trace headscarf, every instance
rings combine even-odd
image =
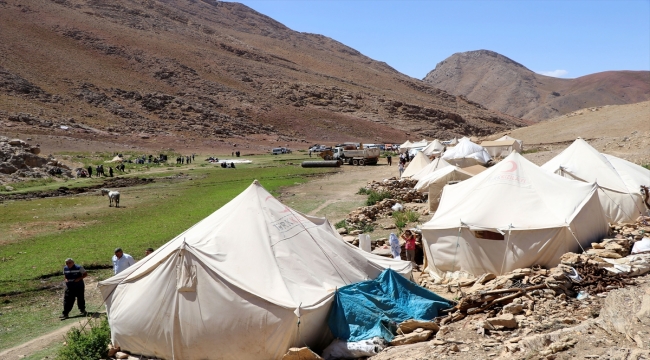
[[[391,248],[391,252],[394,258],[396,259],[400,259],[401,248],[398,237],[393,233],[391,233],[389,237],[389,243]]]

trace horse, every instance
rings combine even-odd
[[[117,191],[113,191],[103,188],[105,189],[101,189],[101,192],[102,196],[107,195],[108,195],[109,201],[109,207],[111,207],[114,201],[115,203],[116,208],[119,207],[120,193]]]

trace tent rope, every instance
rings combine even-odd
[[[570,225],[567,224],[567,228],[568,228],[573,237],[576,241],[584,254],[585,250],[578,240],[570,226]]]
[[[503,271],[508,250],[509,246],[509,242],[511,235],[512,224],[509,224],[508,229],[508,235],[505,249],[502,263],[500,273],[500,275],[503,275]]]

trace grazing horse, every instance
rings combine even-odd
[[[117,191],[112,191],[108,189],[101,189],[101,192],[102,196],[107,195],[108,195],[109,201],[109,207],[111,207],[114,201],[115,203],[115,207],[119,207],[120,193]]]

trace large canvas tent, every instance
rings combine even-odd
[[[414,189],[420,192],[428,192],[429,211],[434,211],[438,208],[443,189],[449,182],[459,182],[473,177],[474,175],[455,166],[449,166],[440,169],[426,176],[419,180]]]
[[[400,145],[399,146],[399,152],[402,153],[406,152],[412,144],[413,143],[408,140],[407,141]]]
[[[433,218],[422,226],[423,241],[427,262],[427,269],[432,276],[440,278],[456,272],[470,276],[478,276],[487,272],[498,274],[538,264],[545,267],[552,267],[559,263],[560,256],[567,252],[579,250],[600,239],[607,234],[608,226],[598,198],[596,184],[583,183],[569,180],[543,170],[517,153],[513,153],[500,163],[469,179],[444,188],[439,207]]]
[[[444,167],[451,166],[450,164],[440,157],[438,157],[432,161],[418,172],[410,177],[412,178],[410,179],[419,180],[431,173],[436,171]]]
[[[404,178],[409,178],[413,175],[417,173],[431,162],[428,157],[425,156],[422,152],[418,152],[415,157],[411,160],[403,173],[401,177]]]
[[[342,241],[327,220],[306,216],[282,204],[269,193],[256,181],[237,197],[154,252],[119,274],[98,284],[106,304],[113,344],[133,353],[167,359],[205,359],[217,357],[227,359],[280,359],[289,347],[306,345],[318,348],[332,340],[327,325],[327,315],[337,287],[376,278],[387,266],[408,277],[412,268],[409,262],[384,258],[369,254]]]
[[[437,139],[435,139],[425,147],[422,151],[426,156],[440,155],[443,151],[444,153],[445,146]]]
[[[579,138],[562,152],[541,167],[546,170],[571,179],[587,182],[596,182],[600,188],[599,194],[601,203],[608,218],[611,223],[628,222],[634,222],[640,214],[647,214],[648,210],[643,201],[643,196],[640,191],[640,185],[650,186],[650,170],[622,159],[609,155],[600,153],[585,141]]]
[[[442,158],[451,164],[461,167],[466,167],[479,164],[480,165],[484,165],[492,159],[484,148],[479,145],[472,142],[467,138],[462,138],[456,146],[448,149],[443,155]]]
[[[480,145],[485,148],[488,153],[491,157],[498,157],[503,158],[509,155],[513,151],[521,153],[521,149],[517,140],[513,139],[511,140],[483,141]]]
[[[516,139],[507,135],[504,135],[504,136],[495,140],[496,141],[504,141],[515,140],[518,144],[518,148],[519,148],[518,152],[521,152],[523,149],[523,140]]]

